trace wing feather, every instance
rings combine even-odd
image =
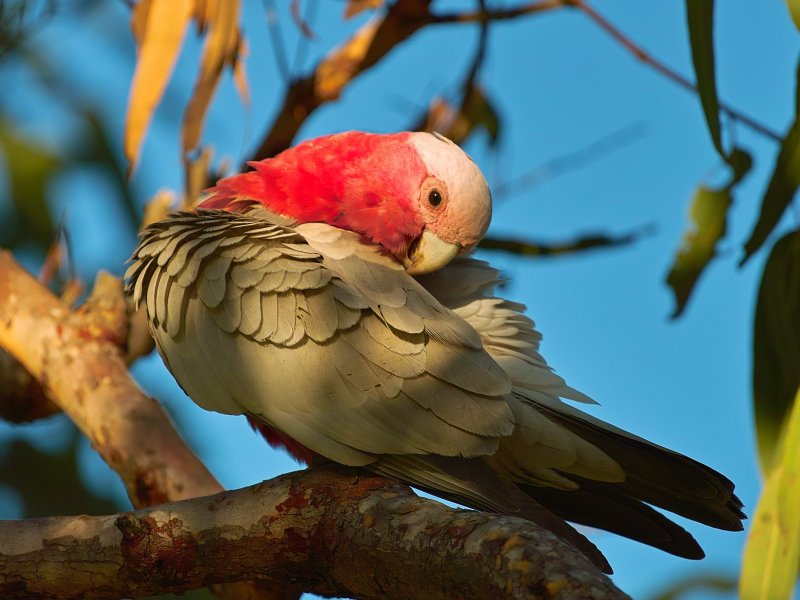
[[[510,388],[507,376],[483,349],[480,337],[463,319],[443,305],[387,255],[356,234],[320,224],[292,228],[266,222],[257,216],[202,210],[195,213],[181,213],[148,229],[134,256],[128,288],[136,298],[146,297],[154,337],[167,365],[188,394],[203,407],[232,414],[247,413],[280,430],[317,453],[346,464],[364,465],[385,454],[432,454],[475,457],[496,452],[499,438],[513,432],[513,416],[504,395]]]

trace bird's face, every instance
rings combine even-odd
[[[485,234],[491,218],[491,194],[486,180],[478,167],[463,150],[451,141],[439,134],[413,133],[409,137],[409,142],[425,165],[426,175],[417,191],[417,197],[411,200],[423,224],[421,233],[410,241],[409,245],[402,252],[394,254],[410,274],[417,275],[432,272],[446,265],[458,255],[471,250]]]

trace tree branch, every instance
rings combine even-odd
[[[509,20],[554,9],[572,6],[572,2],[568,0],[540,0],[529,2],[520,6],[508,8],[479,10],[472,12],[438,14],[432,16],[431,22],[436,24],[453,23],[487,23],[493,21]]]
[[[283,103],[272,123],[265,138],[254,155],[254,161],[271,157],[290,146],[301,126],[311,113],[323,104],[338,99],[345,87],[360,74],[376,64],[397,45],[425,26],[431,24],[480,22],[507,19],[526,14],[532,14],[563,7],[570,3],[565,0],[542,0],[514,9],[457,14],[434,15],[429,10],[430,0],[396,0],[385,14],[368,22],[348,40],[319,62],[310,74],[293,82],[286,90]]]
[[[675,70],[651,55],[601,14],[583,0],[569,0],[571,4],[580,10],[591,20],[637,59],[674,83],[692,92],[697,94],[697,85]],[[733,119],[742,123],[758,133],[779,143],[783,140],[781,135],[749,116],[735,109],[726,103],[720,100],[719,109]]]
[[[546,530],[522,519],[455,509],[416,496],[405,486],[330,464],[287,475],[244,489],[118,515],[99,517],[59,517],[0,523],[0,595],[6,599],[42,597],[57,599],[139,597],[158,593],[187,591],[214,582],[235,581],[247,576],[277,583],[289,581],[317,594],[364,598],[440,599],[463,598],[626,598],[622,593],[579,552]]]
[[[71,417],[102,457],[120,476],[134,505],[139,507],[221,492],[222,487],[185,444],[157,402],[143,393],[132,379],[127,369],[124,355],[127,321],[121,281],[107,274],[99,274],[92,295],[81,308],[73,312],[20,266],[8,251],[0,251],[0,347],[5,348],[34,378],[47,396]],[[218,591],[220,595],[232,598],[279,598],[273,591],[258,590],[245,583]]]
[[[22,364],[81,429],[104,459],[122,477],[134,506],[143,506],[217,492],[222,488],[185,445],[157,403],[143,394],[128,373],[120,347],[124,344],[125,308],[120,281],[106,274],[100,274],[90,299],[78,311],[72,312],[15,262],[10,253],[0,251],[0,344]]]

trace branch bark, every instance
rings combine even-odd
[[[145,596],[158,593],[187,591],[211,583],[257,578],[278,584],[291,581],[314,593],[360,598],[444,599],[459,598],[626,598],[622,593],[579,552],[549,532],[523,519],[455,509],[416,496],[404,485],[329,464],[297,472],[244,489],[117,515],[98,517],[56,517],[16,522],[0,522],[0,595],[4,598],[92,599]]]
[[[8,251],[0,251],[0,345],[30,373],[47,396],[68,414],[102,457],[120,475],[134,506],[139,507],[217,493],[223,488],[185,444],[157,402],[143,393],[129,375],[124,357],[127,323],[126,308],[121,281],[107,274],[99,273],[92,295],[81,308],[73,312],[19,265]],[[246,583],[214,591],[228,598],[297,598],[298,593],[286,594],[257,589]]]
[[[124,300],[120,280],[101,272],[88,302],[73,313],[13,260],[9,252],[0,252],[0,345],[13,355],[72,419],[104,459],[122,477],[134,506],[144,506],[218,492],[222,489],[205,467],[189,450],[155,400],[144,395],[129,375],[121,349],[124,345],[126,321]]]

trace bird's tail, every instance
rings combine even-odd
[[[648,506],[653,505],[701,523],[720,529],[735,531],[742,530],[743,505],[734,492],[734,484],[720,473],[697,461],[622,430],[563,403],[545,405],[531,400],[527,406],[593,445],[617,463],[624,471],[624,479],[617,482],[599,481],[573,474],[567,476],[578,485],[578,489],[568,490],[522,484],[524,490],[542,504],[563,518],[579,523],[612,531],[687,558],[702,558],[703,552],[685,531]]]
[[[555,473],[567,483],[561,486],[528,477],[525,473],[536,473],[537,456],[530,456],[530,469],[516,456],[518,469],[499,468],[496,460],[504,448],[495,457],[470,459],[434,456],[385,456],[369,467],[378,473],[403,480],[411,485],[469,507],[523,517],[536,523],[569,541],[606,572],[611,572],[607,561],[593,544],[565,521],[607,530],[685,558],[698,559],[704,556],[702,549],[688,532],[649,505],[656,506],[712,527],[734,531],[742,529],[742,504],[733,492],[734,485],[726,477],[697,461],[633,435],[560,402],[543,403],[523,398],[522,411],[536,411],[568,436],[574,435],[616,463],[623,473],[618,477],[591,478],[591,468],[577,474],[570,468]],[[519,428],[514,435],[529,435],[524,428]]]

